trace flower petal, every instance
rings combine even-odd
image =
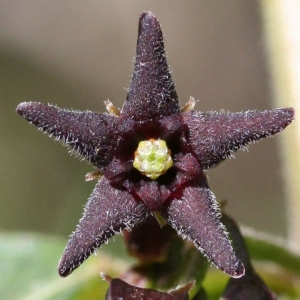
[[[166,210],[161,212],[172,226],[182,237],[192,240],[196,247],[215,265],[229,275],[233,277],[240,277],[244,275],[244,267],[242,263],[236,256],[233,250],[227,235],[226,229],[220,221],[220,212],[215,197],[209,188],[205,176],[200,180],[194,181],[183,187],[180,194],[178,192],[171,200]]]
[[[17,110],[18,114],[35,125],[40,129],[54,136],[68,146],[74,149],[76,153],[82,156],[101,170],[103,170],[109,164],[112,159],[115,140],[114,134],[117,122],[117,118],[111,115],[92,112],[89,111],[85,112],[72,111],[58,108],[58,107],[35,102],[25,102],[18,105]]]
[[[97,183],[95,188],[86,205],[83,217],[80,222],[76,230],[72,235],[70,240],[60,260],[58,269],[60,276],[67,276],[95,251],[99,247],[111,237],[124,229],[130,230],[134,225],[144,220],[148,216],[148,211],[142,201],[137,200],[125,190],[119,190],[110,185],[109,181],[103,176],[101,180]]]
[[[153,14],[149,12],[145,12],[140,16],[135,67],[130,88],[125,102],[121,112],[121,116],[132,118],[136,120],[141,121],[152,119],[157,119],[180,112],[177,94],[176,93],[174,83],[171,77],[165,54],[163,36],[159,22]]]
[[[194,111],[182,114],[184,122],[189,128],[189,139],[195,155],[203,169],[207,169],[216,165],[225,159],[232,156],[237,150],[244,147],[252,142],[275,134],[281,131],[293,121],[294,117],[294,109],[290,108],[279,109],[260,111],[248,111],[244,113],[240,112],[236,113],[214,112],[202,113]]]

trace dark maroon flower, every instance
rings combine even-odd
[[[144,221],[148,215],[155,212],[163,216],[182,237],[192,240],[197,248],[220,269],[233,277],[241,277],[244,273],[244,266],[234,253],[225,229],[220,220],[220,211],[214,195],[210,189],[204,171],[218,164],[239,149],[256,140],[278,133],[291,123],[294,117],[294,110],[289,108],[239,113],[198,112],[194,110],[194,103],[192,99],[180,110],[178,99],[165,56],[163,37],[158,20],[149,12],[144,12],[140,18],[135,66],[130,87],[125,103],[120,111],[107,100],[106,104],[109,114],[88,111],[82,112],[61,109],[54,106],[34,102],[22,103],[17,107],[17,112],[26,119],[73,149],[77,153],[94,165],[98,171],[88,175],[88,179],[101,177],[90,197],[79,225],[70,240],[59,263],[59,274],[66,277],[97,249],[111,237],[124,229],[130,229],[137,224]]]

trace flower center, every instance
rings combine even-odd
[[[168,148],[165,141],[161,140],[150,139],[148,140],[140,142],[137,149],[134,154],[135,158],[134,159],[133,166],[137,169],[144,175],[148,177],[153,180],[157,179],[160,175],[164,174],[172,165],[173,167],[173,161],[171,157],[171,152]]]

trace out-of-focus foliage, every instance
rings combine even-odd
[[[110,247],[100,251],[97,256],[90,257],[85,264],[67,278],[60,278],[57,273],[56,267],[65,244],[62,240],[54,237],[44,236],[39,234],[13,233],[1,233],[0,254],[0,272],[1,276],[0,287],[0,294],[2,299],[29,300],[60,300],[103,299],[109,286],[107,282],[103,281],[100,276],[100,272],[104,272],[116,278],[129,269],[129,264],[132,260],[124,254],[119,255],[110,251],[119,245],[112,242]],[[246,242],[252,256],[256,270],[271,289],[279,295],[277,299],[300,299],[300,257],[284,248],[274,244],[270,241],[264,243],[253,237],[246,237]],[[224,290],[229,278],[220,271],[213,268],[208,272],[203,284],[210,300],[218,299]],[[192,261],[180,266],[183,279],[188,279],[191,273]],[[194,295],[200,287],[196,285],[190,295]],[[201,283],[204,274],[200,273],[197,279]],[[158,285],[153,282],[148,282],[148,286]],[[110,252],[110,256],[102,253]],[[293,268],[291,265],[290,261],[293,261]],[[266,255],[266,248],[269,255]],[[173,258],[173,263],[177,262]]]
[[[123,272],[128,260],[113,259],[112,256],[106,256],[100,253],[96,256],[90,258],[84,266],[77,272],[66,278],[59,277],[57,270],[57,265],[66,242],[54,237],[44,236],[40,234],[26,233],[1,233],[0,236],[1,241],[0,246],[0,272],[1,276],[0,285],[0,299],[42,300],[47,299],[59,300],[68,299],[103,299],[109,285],[101,279],[99,272],[104,271],[114,275],[119,271]]]

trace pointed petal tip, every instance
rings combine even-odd
[[[80,244],[78,249],[77,245],[82,241],[75,240],[74,242],[71,235],[71,238],[62,255],[59,261],[57,270],[59,275],[62,277],[67,277],[83,263],[91,254],[95,252],[96,248],[98,248],[95,244],[88,246],[84,249],[80,248]],[[74,231],[73,235],[76,233]],[[85,246],[84,244],[83,247]]]
[[[278,120],[278,124],[281,124],[282,127],[279,131],[283,130],[285,128],[293,122],[295,118],[295,109],[290,107],[286,108],[280,108],[275,110],[276,114],[280,119]],[[275,116],[274,116],[275,118],[277,117]]]
[[[233,273],[229,273],[225,272],[233,278],[239,278],[245,275],[245,268],[242,262],[239,259],[238,264],[236,268]]]
[[[65,269],[60,266],[59,266],[58,270],[58,274],[63,278],[65,278],[72,273],[71,272],[69,269]]]
[[[239,278],[244,276],[245,274],[245,268],[243,263],[236,255],[234,251],[233,253],[229,253],[231,257],[225,258],[227,257],[223,257],[222,260],[216,261],[212,257],[208,257],[208,258],[215,266],[221,270],[226,274],[233,278]]]
[[[140,19],[148,18],[152,18],[156,19],[155,15],[150,11],[144,11],[141,15]]]
[[[140,23],[143,23],[147,21],[154,21],[158,22],[157,18],[155,16],[152,12],[148,11],[145,11],[141,14],[140,19]]]
[[[59,261],[57,270],[59,275],[64,278],[71,274],[73,270],[74,269],[70,269],[72,268],[66,266],[66,262],[64,256],[65,252],[60,259]]]
[[[27,119],[26,115],[31,113],[32,112],[36,111],[38,107],[47,106],[47,105],[38,102],[34,102],[30,101],[31,102],[23,102],[18,105],[16,109],[16,112],[21,116]]]
[[[19,104],[16,109],[16,112],[21,116],[23,115],[25,111],[28,106],[28,104],[31,102],[23,102]]]
[[[59,261],[57,270],[59,275],[64,278],[68,277],[73,271],[81,265],[82,261],[86,258],[80,257],[76,259],[75,259],[71,257],[73,255],[68,255],[68,257],[66,252],[67,250],[66,248],[65,250]]]
[[[151,34],[151,31],[153,35],[153,32],[154,28],[160,28],[160,24],[158,20],[153,13],[149,11],[146,11],[141,14],[139,21],[138,36],[139,36],[144,32],[150,32],[147,34]]]
[[[139,23],[134,73],[133,73],[131,83],[126,100],[121,111],[121,116],[143,121],[145,120],[160,119],[166,116],[179,113],[180,110],[177,95],[175,88],[166,58],[163,35],[159,21],[156,18],[151,12],[143,12],[140,18]]]
[[[295,117],[295,109],[290,107],[286,108],[282,108],[281,110],[284,112],[290,117],[291,121],[293,121]]]

